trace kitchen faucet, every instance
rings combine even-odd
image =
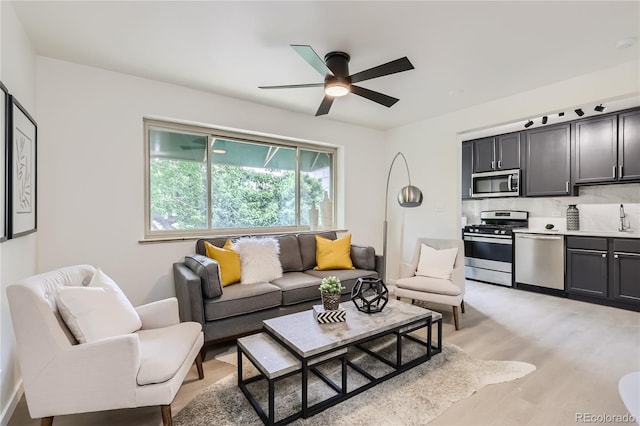
[[[619,232],[629,231],[631,227],[629,221],[627,220],[625,225],[625,220],[626,216],[623,204],[620,204],[620,213],[619,215],[620,221],[618,229]]]

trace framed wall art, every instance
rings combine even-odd
[[[9,126],[10,132],[9,148],[8,153],[9,164],[8,168],[9,172],[8,198],[10,207],[9,222],[9,238],[16,238],[37,231],[37,202],[36,198],[37,188],[36,170],[37,162],[37,126],[34,120],[16,99],[11,96],[11,102],[6,107],[11,109]]]
[[[7,150],[9,133],[8,126],[8,108],[9,96],[6,88],[0,81],[0,133],[1,137],[0,148],[0,242],[6,241],[8,236],[8,228],[7,209],[8,205],[7,192]]]

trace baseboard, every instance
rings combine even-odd
[[[0,425],[5,426],[7,425],[24,392],[22,380],[20,379],[13,392],[8,404],[0,414]]]

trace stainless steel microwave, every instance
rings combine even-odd
[[[472,183],[472,198],[501,197],[520,196],[520,185],[521,169],[511,169],[489,172],[475,173],[471,175]]]

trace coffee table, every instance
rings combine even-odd
[[[345,323],[319,324],[314,318],[312,310],[305,311],[263,321],[263,333],[238,339],[238,385],[265,424],[287,424],[300,417],[307,418],[416,366],[427,361],[442,350],[442,318],[439,313],[396,300],[390,300],[382,312],[371,314],[361,313],[350,301],[340,304],[347,311]],[[302,402],[300,412],[275,422],[274,405],[275,381],[301,373]],[[391,367],[391,371],[380,377],[375,377],[347,358],[347,352],[361,351]],[[337,392],[333,396],[312,406],[308,406],[308,384],[310,371]],[[363,345],[367,342],[389,335],[395,335],[395,359],[388,359]],[[269,386],[269,414],[267,415],[245,385],[261,379],[266,379]],[[337,357],[342,363],[342,384],[336,384],[316,368],[320,364]],[[403,363],[402,354],[403,342],[407,339],[424,346],[424,354]],[[352,390],[347,390],[347,374],[352,370],[367,378],[369,383]],[[242,365],[243,353],[261,374],[248,379],[242,378]],[[432,324],[437,324],[437,343],[433,343]],[[425,337],[416,336],[414,332],[423,329],[427,332]]]

